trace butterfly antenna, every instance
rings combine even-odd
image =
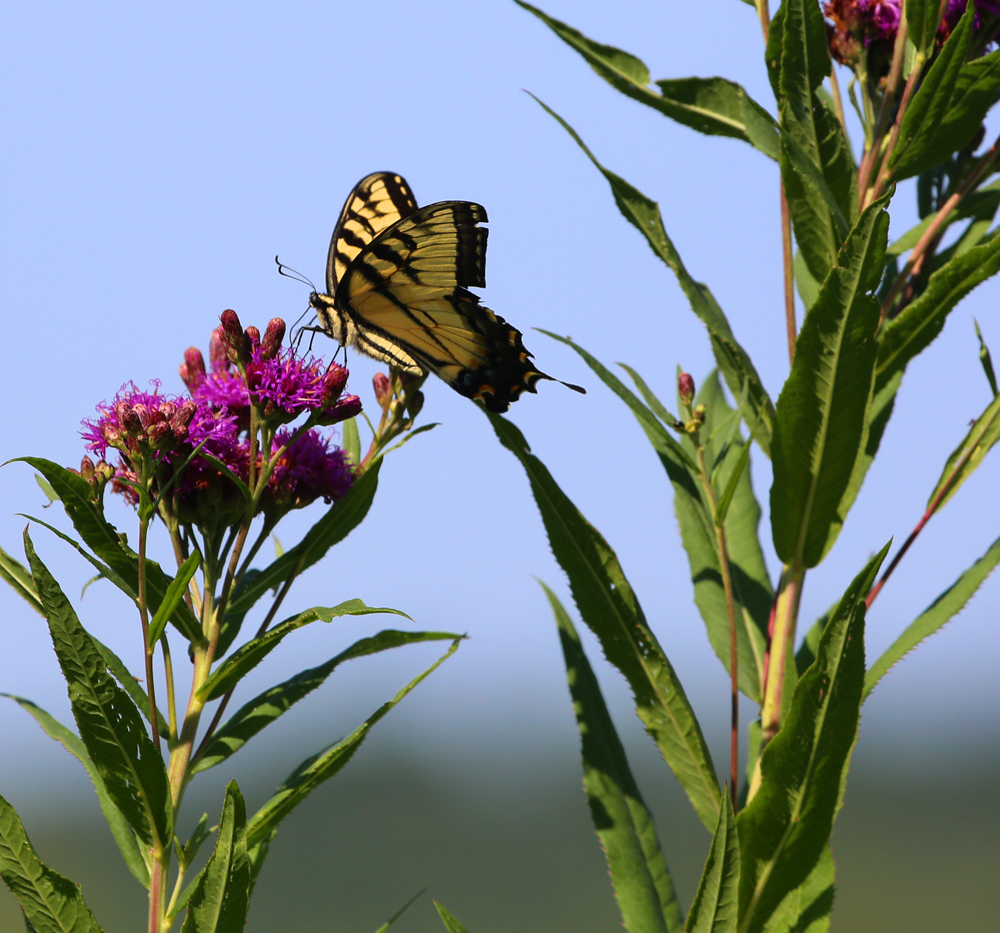
[[[317,291],[316,287],[313,282],[303,275],[295,270],[288,267],[281,263],[277,254],[275,260],[280,275],[287,277],[310,287],[311,291]]]

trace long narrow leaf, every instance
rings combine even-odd
[[[156,843],[166,844],[171,838],[173,819],[170,794],[163,760],[145,730],[140,713],[127,694],[107,672],[103,658],[56,582],[34,551],[29,537],[25,532],[25,551],[45,612],[57,657],[68,683],[70,699],[80,736],[112,800],[144,844],[151,847]]]
[[[847,769],[857,733],[864,678],[864,638],[865,598],[888,550],[888,543],[868,564],[847,589],[822,636],[816,660],[796,685],[786,723],[760,757],[761,784],[757,794],[737,818],[741,857],[740,933],[761,932],[786,896],[804,883],[824,853],[842,797]]]
[[[748,143],[773,159],[778,159],[777,131],[773,119],[737,83],[721,78],[691,78],[656,81],[660,94],[649,88],[650,74],[645,64],[634,56],[617,48],[593,41],[575,29],[521,0],[514,0],[549,26],[555,34],[581,55],[599,76],[620,92],[701,133],[736,138]]]
[[[595,677],[570,617],[553,592],[543,583],[543,587],[554,614],[566,665],[571,696],[581,738],[584,782],[593,821],[605,855],[625,930],[671,933],[683,929],[683,916],[655,828],[652,815],[643,800]]]
[[[80,887],[46,866],[39,858],[25,832],[17,813],[8,801],[0,795],[0,875],[17,899],[27,919],[36,933],[101,933],[101,929],[84,901]]]
[[[633,691],[637,714],[684,789],[701,821],[714,832],[721,796],[711,756],[695,714],[672,667],[651,629],[612,549],[560,489],[542,463],[532,455],[521,433],[508,421],[491,413],[487,414],[500,440],[517,458],[526,470],[553,552],[568,577],[573,597],[584,621],[598,637],[608,660],[621,671]]]
[[[411,681],[348,736],[326,750],[303,761],[249,821],[247,832],[248,853],[252,863],[252,876],[256,878],[269,845],[276,834],[280,822],[318,786],[338,773],[349,761],[377,722],[458,649],[461,639],[456,639],[445,654],[423,672]]]
[[[43,610],[30,574],[26,568],[0,547],[0,578],[6,582],[37,612],[43,615]]]
[[[830,272],[800,331],[791,373],[779,398],[773,448],[774,480],[771,491],[771,515],[773,538],[778,557],[787,565],[797,561],[807,568],[817,565],[835,541],[843,522],[842,501],[849,492],[857,461],[865,448],[877,350],[875,335],[881,309],[871,294],[881,275],[888,224],[884,198],[867,208],[840,252],[837,265]]]
[[[361,639],[325,663],[303,671],[291,678],[263,692],[245,704],[214,734],[210,743],[192,765],[192,774],[210,769],[228,758],[301,699],[323,684],[335,668],[346,661],[409,644],[440,640],[453,640],[462,637],[453,633],[431,632],[405,632],[393,630],[385,630],[372,637]]]
[[[601,165],[573,129],[557,114],[541,101],[534,98],[564,128],[608,181],[619,210],[644,236],[653,251],[674,273],[695,314],[700,318],[708,330],[717,364],[733,394],[738,397],[745,395],[755,420],[754,437],[769,457],[774,417],[774,407],[750,358],[737,341],[722,310],[707,287],[692,278],[666,232],[657,203],[649,199],[623,179]]]
[[[93,636],[90,637],[104,661],[106,668],[116,679],[120,685],[131,698],[144,717],[149,721],[149,701],[148,696],[141,687],[138,680],[132,675],[118,656],[109,648]],[[169,731],[168,723],[161,711],[156,710],[158,729],[161,735],[167,735]]]
[[[182,933],[241,933],[246,923],[250,892],[250,865],[247,853],[246,822],[246,810],[243,798],[235,781],[231,781],[227,787],[217,840],[213,852],[199,877],[198,884],[190,896]]]
[[[834,900],[835,862],[832,853],[828,845],[823,851],[819,860],[804,882],[787,894],[775,910],[766,928],[766,933],[828,933]]]
[[[427,890],[426,886],[418,892],[384,924],[377,929],[374,933],[385,933]]]
[[[869,669],[866,675],[863,698],[867,697],[888,670],[922,641],[936,632],[960,612],[1000,561],[1000,538],[998,538],[983,555],[968,569],[915,620],[905,630]]]
[[[32,716],[49,736],[59,742],[80,761],[90,776],[103,814],[124,860],[131,873],[142,886],[148,889],[150,876],[147,862],[127,822],[108,794],[100,775],[80,739],[66,727],[31,701],[11,694],[0,693],[0,695],[11,699]]]
[[[1000,396],[996,396],[980,417],[975,422],[962,442],[957,446],[948,459],[937,484],[928,498],[928,508],[941,495],[937,508],[942,508],[980,465],[989,451],[1000,439]]]
[[[449,933],[468,933],[467,929],[444,906],[435,900],[434,904],[448,932]]]
[[[685,926],[685,933],[735,933],[738,919],[738,894],[740,871],[740,856],[735,817],[729,795],[725,794],[720,810],[719,821],[698,889]]]
[[[195,550],[178,569],[176,576],[169,584],[163,599],[150,622],[148,629],[148,645],[153,646],[159,639],[165,630],[169,620],[174,614],[187,591],[188,585],[199,567],[201,562],[201,554]]]
[[[331,622],[335,618],[347,615],[393,614],[409,618],[404,612],[386,607],[368,607],[359,599],[352,599],[332,607],[313,607],[278,624],[263,635],[248,642],[222,664],[205,682],[199,690],[199,697],[206,702],[221,696],[234,686],[275,648],[286,635],[315,621]]]

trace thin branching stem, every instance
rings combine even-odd
[[[795,312],[793,259],[792,244],[792,233],[789,208],[783,181],[780,187],[784,293],[786,332],[790,367],[793,362],[797,331]]]

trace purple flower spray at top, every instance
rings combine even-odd
[[[149,393],[128,382],[110,403],[98,405],[98,418],[85,420],[82,433],[87,448],[103,461],[112,447],[121,455],[113,488],[134,503],[139,499],[134,484],[145,478],[154,494],[172,483],[172,501],[179,520],[203,527],[241,520],[246,502],[226,470],[248,483],[250,476],[250,411],[254,405],[270,449],[267,461],[258,450],[255,475],[271,470],[260,500],[261,510],[274,517],[322,498],[328,503],[340,498],[350,487],[354,476],[344,454],[314,427],[302,434],[287,425],[304,414],[317,425],[332,425],[361,412],[360,398],[344,394],[349,372],[337,363],[326,365],[314,357],[298,358],[292,348],[280,348],[286,327],[280,319],[271,320],[262,339],[255,327],[242,332],[235,312],[228,311],[210,339],[210,372],[199,349],[189,347],[179,370],[190,397],[160,395],[157,381]],[[107,470],[100,471],[87,458],[82,473],[106,481]]]

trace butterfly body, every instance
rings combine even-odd
[[[537,381],[552,378],[534,368],[519,331],[483,305],[469,287],[485,287],[485,259],[488,230],[478,225],[489,219],[482,205],[464,201],[444,201],[418,208],[406,182],[398,174],[378,172],[360,181],[346,201],[332,238],[327,262],[327,294],[312,293],[310,301],[324,330],[337,341],[413,375],[433,371],[461,395],[482,401],[491,411],[503,412],[525,391],[534,392]]]

